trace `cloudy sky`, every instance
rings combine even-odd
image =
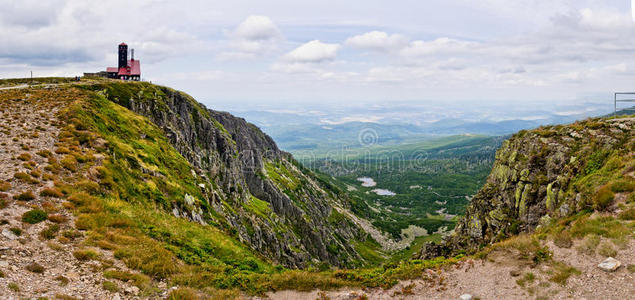
[[[25,77],[32,69],[37,76],[74,75],[116,65],[116,45],[124,40],[135,50],[136,58],[142,61],[142,78],[184,90],[211,106],[300,103],[388,103],[392,101],[414,101],[425,102],[459,100],[475,103],[485,101],[516,101],[524,104],[608,98],[615,90],[635,90],[635,26],[629,0],[514,0],[396,0],[392,1],[368,0],[330,1],[326,0],[212,1],[179,1],[157,0],[124,1],[0,0],[0,77]]]

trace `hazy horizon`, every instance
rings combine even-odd
[[[460,102],[466,108],[477,107],[484,102],[531,106],[575,105],[588,102],[610,104],[612,91],[633,90],[635,67],[635,28],[630,1],[507,1],[493,0],[473,2],[464,0],[442,1],[352,1],[345,4],[332,1],[278,1],[258,2],[187,1],[186,5],[163,1],[112,1],[104,2],[60,0],[46,2],[5,0],[0,15],[0,36],[5,42],[0,49],[0,73],[2,77],[26,77],[32,69],[36,76],[71,76],[101,70],[116,63],[116,45],[124,40],[135,51],[136,58],[141,60],[142,77],[146,80],[184,90],[212,108],[232,110],[260,107],[267,109],[283,109],[291,105],[346,105],[350,107],[389,103],[437,104]]]

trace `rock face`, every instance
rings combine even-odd
[[[171,144],[187,159],[196,171],[197,175],[205,179],[209,184],[202,188],[207,199],[188,199],[189,194],[181,206],[175,202],[170,210],[175,214],[202,223],[213,223],[224,227],[255,250],[280,263],[290,267],[304,267],[311,263],[323,262],[338,266],[349,266],[361,261],[351,242],[366,239],[366,233],[347,218],[339,218],[340,214],[332,208],[334,203],[345,208],[348,202],[340,200],[336,191],[309,171],[304,169],[287,153],[280,150],[272,139],[253,125],[228,113],[209,110],[186,94],[167,88],[145,83],[109,83],[89,87],[98,91],[107,98],[149,119],[164,131]]]
[[[494,165],[486,183],[470,202],[465,215],[456,226],[454,235],[449,237],[440,245],[427,244],[422,251],[421,257],[433,257],[452,253],[459,249],[474,248],[479,245],[498,241],[518,233],[531,231],[543,223],[549,223],[552,218],[564,217],[586,208],[592,208],[591,200],[596,188],[595,183],[575,183],[582,177],[610,164],[620,165],[619,157],[632,156],[635,119],[631,118],[621,119],[596,119],[583,121],[568,125],[543,127],[529,131],[521,131],[507,140],[497,152]]]

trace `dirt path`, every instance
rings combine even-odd
[[[20,85],[5,87],[0,87],[0,91],[1,90],[16,89],[25,88],[29,86],[30,85],[25,84]]]
[[[481,299],[630,299],[635,293],[635,276],[625,266],[635,264],[635,243],[632,239],[629,244],[619,251],[615,258],[621,261],[623,266],[612,274],[600,270],[596,265],[606,258],[596,254],[590,255],[579,253],[576,249],[582,242],[578,241],[570,248],[558,248],[551,243],[547,243],[552,252],[554,260],[563,262],[578,269],[582,274],[570,277],[565,285],[550,281],[552,269],[545,265],[534,267],[526,263],[522,263],[505,251],[491,254],[485,261],[467,261],[439,272],[431,271],[423,274],[421,279],[401,282],[391,289],[346,289],[325,292],[317,291],[308,292],[280,291],[267,295],[272,299],[286,300],[305,299],[363,299],[364,295],[369,299],[459,299],[460,295],[468,294]],[[532,280],[522,280],[531,274]],[[523,286],[516,282],[520,280]]]

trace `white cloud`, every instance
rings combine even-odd
[[[336,44],[332,44],[324,43],[318,40],[313,40],[302,45],[293,50],[285,55],[284,58],[286,61],[298,63],[318,63],[333,60],[337,56],[337,52],[341,45]]]
[[[412,42],[405,48],[401,52],[402,55],[408,57],[418,57],[436,55],[445,56],[449,56],[473,53],[480,45],[479,43],[475,42],[453,39],[445,37],[429,41],[416,40]]]
[[[373,31],[362,34],[354,36],[347,39],[345,43],[350,46],[357,48],[373,50],[374,51],[381,51],[386,52],[398,50],[404,47],[408,44],[408,38],[402,35],[398,34],[394,34],[390,35],[385,32],[379,31]]]
[[[219,54],[217,58],[224,59],[242,59],[253,58],[274,51],[278,46],[279,42],[283,40],[283,36],[278,28],[270,18],[265,16],[249,16],[240,24],[237,27],[234,31],[229,34],[230,39],[229,44],[230,51],[226,51]]]
[[[253,41],[260,40],[268,40],[277,39],[281,38],[281,34],[278,28],[269,17],[265,16],[249,16],[238,26],[234,32],[235,36],[241,39]]]

